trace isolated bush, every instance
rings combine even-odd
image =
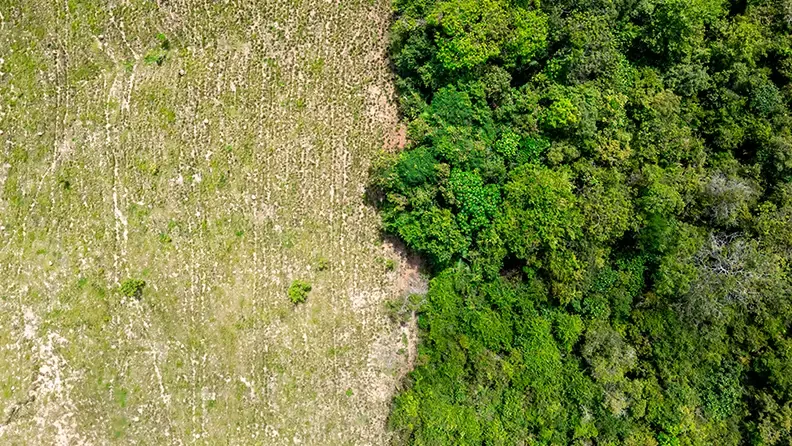
[[[307,298],[308,294],[312,288],[311,284],[305,281],[301,280],[294,280],[290,286],[288,290],[288,296],[292,303],[297,304],[305,302]]]
[[[120,293],[124,296],[130,298],[140,299],[142,297],[142,293],[146,283],[145,281],[138,279],[134,279],[130,278],[122,282],[120,286]]]

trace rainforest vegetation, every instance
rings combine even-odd
[[[372,186],[387,230],[425,258],[432,275],[429,292],[418,312],[420,335],[417,364],[394,401],[390,424],[401,442],[418,445],[786,445],[792,441],[792,133],[792,2],[783,0],[501,0],[395,0],[390,53],[410,145],[377,165]]]

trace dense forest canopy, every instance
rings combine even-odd
[[[789,279],[792,237],[792,0],[396,0],[390,52],[411,144],[376,168],[374,184],[386,228],[427,259],[434,277],[419,314],[419,361],[394,403],[390,424],[402,441],[420,445],[484,444],[489,445],[779,445],[792,443],[792,289]]]

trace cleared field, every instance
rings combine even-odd
[[[375,211],[364,204],[363,195],[370,160],[397,135],[385,54],[389,0],[297,1],[190,1],[0,0],[0,367],[0,444],[382,444],[388,440],[384,425],[395,384],[407,366],[412,334],[387,319],[383,301],[397,295],[409,270],[404,259],[381,243]],[[306,303],[293,306],[286,289],[297,278],[314,285]],[[118,287],[128,278],[146,281],[141,297],[124,297]]]

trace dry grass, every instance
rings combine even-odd
[[[400,270],[389,272],[382,259],[399,257],[380,242],[376,212],[362,203],[369,162],[398,129],[384,57],[389,1],[190,1],[0,0],[0,343],[0,444],[381,444],[388,441],[384,425],[393,388],[407,361],[404,329],[389,322],[382,301],[398,293]],[[285,292],[293,279],[307,279],[314,287],[304,305],[292,306]],[[140,299],[122,296],[117,287],[128,277],[147,282]],[[319,258],[329,258],[329,268],[318,271]]]

